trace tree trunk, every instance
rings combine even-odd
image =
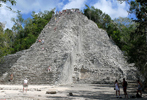
[[[145,30],[146,34],[146,46],[147,44],[147,26]]]

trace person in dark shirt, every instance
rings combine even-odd
[[[138,84],[137,95],[139,91],[140,92],[140,96],[142,96],[142,85],[140,81],[138,79],[137,82]]]
[[[126,98],[127,97],[128,99],[127,88],[127,81],[126,83],[125,78],[123,78],[123,84],[122,84],[125,97]]]

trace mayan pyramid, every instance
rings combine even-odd
[[[0,74],[0,82],[6,84],[22,84],[23,79],[28,78],[29,80],[29,84],[60,84],[81,83],[113,83],[116,79],[121,80],[125,77],[127,80],[131,80],[135,79],[136,71],[134,68],[130,68],[129,65],[125,59],[122,52],[108,36],[106,32],[102,29],[98,28],[96,24],[78,11],[74,11],[68,10],[60,14],[54,15],[48,24],[44,28],[36,41],[29,49],[22,51],[18,52],[15,54],[6,56],[4,61],[0,66],[1,73]],[[13,80],[9,83],[10,74],[13,74]],[[50,71],[48,71],[48,66],[52,67]],[[40,40],[44,40],[44,43],[38,41]]]

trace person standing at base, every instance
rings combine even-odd
[[[120,97],[121,99],[120,94],[119,84],[116,79],[115,84],[116,96],[118,99],[117,93],[117,91],[119,95],[119,99]]]
[[[138,79],[137,82],[138,84],[137,95],[139,91],[140,92],[140,96],[142,96],[142,85],[140,81]]]
[[[26,93],[27,91],[28,86],[28,82],[27,78],[26,78],[23,83],[23,93],[25,88],[26,88]]]
[[[122,84],[125,97],[126,98],[127,97],[128,99],[127,88],[127,81],[126,83],[125,78],[123,78],[123,84]]]

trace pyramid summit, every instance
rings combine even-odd
[[[48,24],[44,28],[36,41],[29,49],[22,51],[18,52],[15,54],[9,55],[4,58],[6,60],[0,66],[1,73],[0,74],[0,82],[7,84],[9,79],[12,74],[14,79],[9,83],[14,84],[22,84],[23,79],[28,78],[30,84],[61,84],[82,83],[111,83],[116,80],[122,80],[122,78],[126,78],[128,80],[133,80],[137,78],[135,76],[137,71],[133,67],[130,68],[129,65],[125,59],[122,52],[108,36],[106,32],[98,27],[94,22],[90,20],[85,16],[78,10],[73,10],[75,9],[70,10],[68,9],[54,15]]]

